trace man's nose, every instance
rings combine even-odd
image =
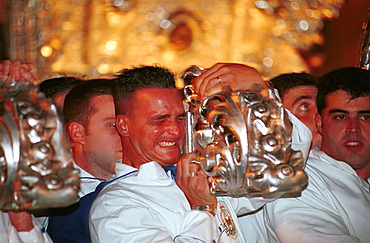
[[[167,130],[168,134],[176,136],[179,136],[181,131],[181,126],[180,128],[181,124],[183,127],[183,123],[180,122],[175,119],[172,119],[168,121]]]
[[[359,133],[360,131],[360,127],[359,120],[355,118],[350,118],[348,122],[348,124],[346,130],[347,133]]]

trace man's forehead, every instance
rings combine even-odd
[[[310,92],[311,93],[317,94],[317,87],[316,87],[312,85],[299,85],[301,86],[296,86],[290,89],[285,92],[284,96],[287,95],[298,94]]]
[[[149,88],[145,89],[142,89],[135,92],[134,93],[130,102],[133,109],[149,109],[153,110],[162,109],[171,109],[179,111],[179,109],[183,110],[183,102],[181,96],[176,88]]]
[[[326,104],[326,109],[340,109],[345,110],[350,109],[352,110],[356,108],[358,110],[369,110],[370,108],[370,96],[362,96],[354,98],[351,95],[351,94],[343,90],[338,90],[334,92],[327,95],[325,100]]]
[[[181,96],[179,92],[176,88],[162,88],[153,87],[149,88],[143,88],[138,90],[134,92],[132,97],[138,101],[140,100],[157,99],[162,99],[171,98],[175,100],[182,101]]]
[[[101,109],[102,105],[107,106],[105,105],[110,105],[113,107],[114,107],[114,103],[113,96],[108,94],[98,94],[100,95],[95,95],[90,98],[89,101],[88,106],[89,106],[96,111]],[[105,109],[106,109],[106,107],[102,108]]]
[[[339,89],[327,94],[325,98],[326,98],[326,101],[330,96],[330,98],[337,97],[341,97],[342,100],[344,96],[344,99],[349,101],[358,99],[359,98],[366,98],[370,100],[370,93],[369,95],[365,95],[357,97],[354,98],[350,92],[340,89]]]

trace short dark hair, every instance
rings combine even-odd
[[[133,67],[132,69],[123,69],[116,75],[115,82],[113,90],[113,94],[114,100],[116,107],[116,114],[119,114],[119,103],[127,100],[131,98],[133,93],[138,90],[148,88],[176,88],[175,82],[174,75],[171,71],[163,67],[155,66],[141,66],[137,67]]]
[[[370,71],[361,68],[355,67],[346,67],[334,70],[324,75],[321,79],[318,89],[317,101],[318,113],[320,114],[326,106],[326,97],[330,94],[338,90],[346,91],[352,100],[359,97],[363,97],[370,96]]]
[[[91,107],[90,102],[93,97],[100,95],[112,95],[112,89],[114,82],[112,79],[93,79],[91,80],[85,81],[75,86],[71,90],[67,95],[64,102],[64,107],[63,111],[64,119],[65,123],[72,122],[77,122],[85,126],[88,124],[89,118],[95,111],[94,107]]]
[[[287,91],[298,86],[313,86],[318,87],[319,81],[319,79],[313,75],[303,72],[301,73],[288,73],[277,76],[270,80],[271,84],[272,83],[273,87],[277,89],[281,97],[283,97]]]
[[[45,98],[49,98],[53,99],[60,94],[70,90],[76,85],[79,83],[83,82],[83,80],[76,77],[59,77],[57,78],[53,78],[44,80],[39,86],[40,91],[47,97]]]

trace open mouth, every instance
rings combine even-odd
[[[362,148],[362,143],[359,141],[349,141],[345,143],[344,142],[345,147],[350,150],[358,150]]]
[[[166,142],[165,141],[157,143],[162,147],[169,147],[177,145],[176,144],[176,142]]]
[[[358,146],[361,144],[358,142],[349,142],[345,144],[348,146]]]

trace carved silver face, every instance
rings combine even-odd
[[[63,125],[58,116],[55,106],[39,92],[37,87],[25,82],[0,83],[0,130],[1,134],[0,159],[0,209],[4,210],[37,209],[68,206],[78,200],[79,180],[78,171],[73,168],[70,147],[65,136]]]
[[[218,195],[243,196],[256,196],[273,197],[284,194],[301,192],[307,185],[307,174],[303,171],[304,163],[302,152],[291,149],[291,141],[292,125],[285,111],[279,98],[275,95],[274,90],[270,90],[266,96],[243,90],[233,92],[227,87],[222,91],[201,100],[194,92],[190,85],[184,88],[185,97],[190,106],[187,116],[187,123],[186,152],[193,152],[198,155],[197,160],[203,170],[209,177],[211,185],[211,193]]]

